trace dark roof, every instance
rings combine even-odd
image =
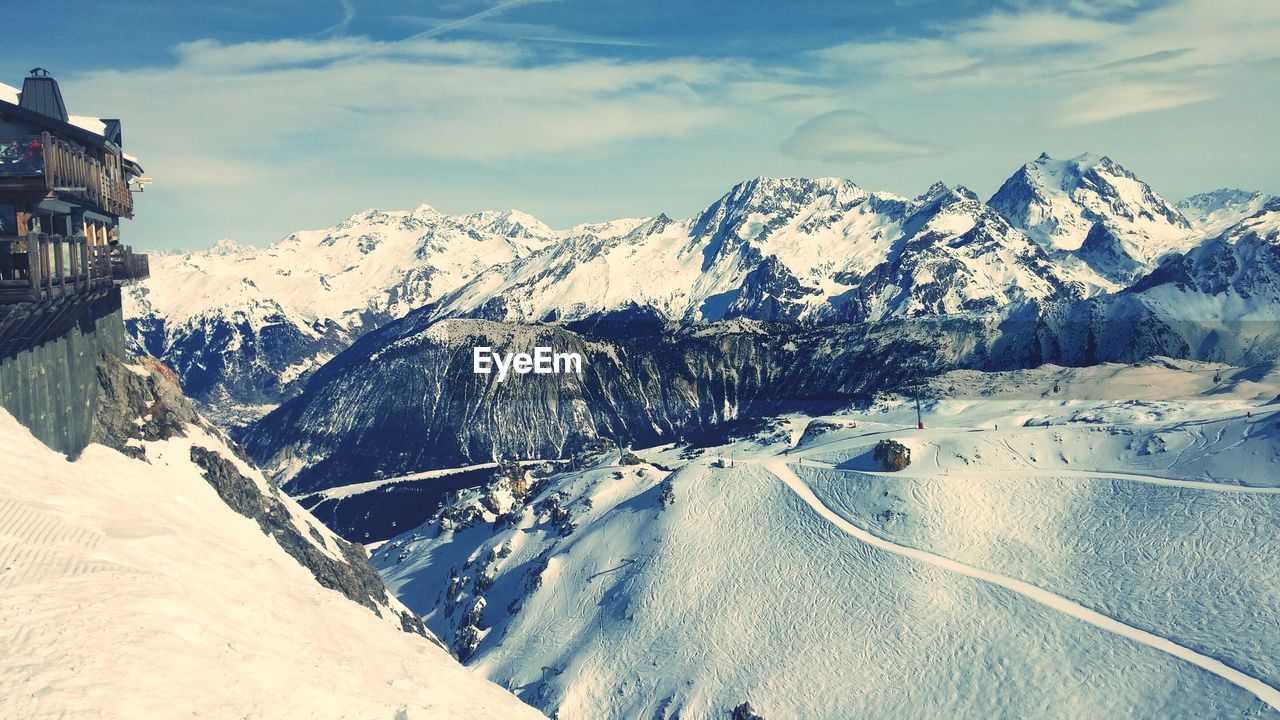
[[[34,68],[28,77],[24,79],[22,90],[19,96],[19,105],[23,108],[36,112],[64,123],[68,122],[68,114],[57,82],[44,68]]]

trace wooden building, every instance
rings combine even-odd
[[[120,121],[69,115],[56,80],[37,67],[18,89],[0,83],[0,405],[50,448],[74,455],[90,443],[99,392],[98,362],[106,354],[125,355],[126,345],[120,285],[149,276],[147,256],[134,254],[119,243],[120,219],[133,216],[133,192],[141,188],[139,163],[124,152]]]
[[[0,304],[46,301],[53,298],[94,293],[150,274],[146,258],[119,244],[119,219],[133,217],[133,197],[142,169],[136,160],[124,152],[121,121],[69,115],[57,82],[44,70],[36,67],[24,81],[21,90],[0,84]]]

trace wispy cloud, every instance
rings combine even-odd
[[[1036,9],[1019,12],[995,12],[936,30],[930,37],[844,44],[817,53],[832,76],[851,75],[865,82],[903,84],[922,93],[970,86],[1008,94],[1022,88],[1041,94],[1056,92],[1060,97],[1048,106],[1027,109],[1028,117],[1053,118],[1072,124],[1085,124],[1177,107],[1219,95],[1246,64],[1280,58],[1274,37],[1280,30],[1280,3],[1260,3],[1249,0],[1173,0],[1153,8],[1150,3],[1131,3],[1126,7],[1097,2],[1072,2],[1057,10]]]
[[[931,156],[941,152],[941,148],[930,143],[905,139],[883,129],[866,113],[854,110],[840,109],[821,114],[802,123],[780,146],[784,152],[802,159],[879,162]]]
[[[76,98],[88,106],[129,106],[134,152],[149,155],[148,172],[182,178],[184,182],[235,182],[254,173],[269,174],[322,148],[334,159],[351,154],[380,162],[401,162],[406,158],[485,162],[588,152],[643,139],[676,137],[730,120],[733,110],[717,100],[739,69],[734,63],[675,59],[625,63],[594,58],[533,65],[514,46],[423,38],[393,43],[347,37],[233,44],[200,41],[179,46],[173,67],[93,73],[73,81]],[[254,157],[270,158],[257,168]],[[192,161],[203,154],[209,162]]]
[[[631,47],[653,47],[654,43],[631,39],[569,31],[557,25],[548,23],[518,22],[502,19],[488,18],[472,22],[467,26],[470,31],[497,40],[516,42],[555,43],[559,44],[624,48]],[[391,19],[398,25],[433,29],[452,20],[419,15],[398,15]]]
[[[1154,84],[1128,83],[1102,87],[1075,94],[1049,110],[1045,119],[1048,125],[1067,126],[1093,124],[1137,114],[1169,109],[1209,100],[1217,97],[1218,93],[1209,88]]]
[[[435,38],[450,32],[460,30],[472,25],[499,15],[519,7],[538,3],[555,2],[560,0],[503,0],[485,9],[459,19],[443,22],[407,38],[409,40]]]
[[[338,22],[322,31],[319,36],[324,36],[343,35],[347,33],[356,16],[356,9],[353,0],[339,0],[342,12],[341,16]]]

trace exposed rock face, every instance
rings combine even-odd
[[[895,472],[905,469],[911,462],[911,449],[896,440],[886,439],[878,442],[873,451],[873,457],[880,462],[885,470]]]
[[[269,494],[264,494],[254,481],[240,473],[235,464],[217,453],[200,447],[191,447],[191,461],[204,470],[204,476],[226,504],[238,513],[256,521],[265,534],[272,536],[289,555],[309,569],[322,586],[339,591],[348,598],[381,614],[380,606],[386,606],[387,595],[380,578],[368,563],[366,554],[362,546],[335,538],[319,547],[313,539],[304,536],[293,523],[289,512],[273,487]]]
[[[136,357],[132,366],[113,354],[102,354],[99,359],[97,370],[100,390],[91,438],[93,442],[106,445],[132,457],[143,457],[142,447],[129,441],[161,440],[184,434],[186,425],[206,426],[182,392],[172,371],[151,357]]]
[[[731,716],[732,720],[766,720],[763,716],[758,714],[754,709],[749,702],[743,702],[734,709]]]

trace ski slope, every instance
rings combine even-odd
[[[769,718],[932,717],[1280,717],[1280,608],[1280,547],[1280,487],[1274,471],[1280,451],[1277,373],[1162,360],[1140,366],[1053,367],[999,374],[956,372],[933,379],[922,432],[909,399],[888,395],[853,413],[825,417],[785,416],[713,447],[668,446],[635,452],[651,464],[622,466],[617,452],[582,470],[536,477],[531,498],[489,511],[478,496],[462,498],[448,517],[389,541],[372,558],[387,582],[447,642],[474,641],[468,664],[545,712],[563,718],[718,718],[745,700]],[[914,463],[901,473],[882,473],[871,464],[870,450],[885,437],[910,445]]]
[[[44,447],[7,414],[0,410],[0,434],[6,439],[6,460],[0,470],[0,716],[6,718],[348,718],[361,720],[538,718],[542,716],[467,670],[429,640],[402,631],[389,613],[384,618],[322,586],[254,522],[227,507],[189,459],[192,444],[217,446],[217,440],[192,430],[192,437],[147,444],[148,464],[95,444],[73,463]],[[294,505],[295,519],[309,517]]]
[[[766,464],[767,468],[790,488],[819,515],[852,536],[876,548],[994,584],[1010,590],[1052,609],[1083,621],[1099,628],[1169,654],[1214,674],[1255,695],[1273,709],[1280,712],[1280,691],[1257,678],[1246,674],[1220,661],[1158,635],[1130,626],[1063,597],[1026,582],[980,569],[925,551],[891,542],[858,527],[825,505],[785,462],[775,460]]]

